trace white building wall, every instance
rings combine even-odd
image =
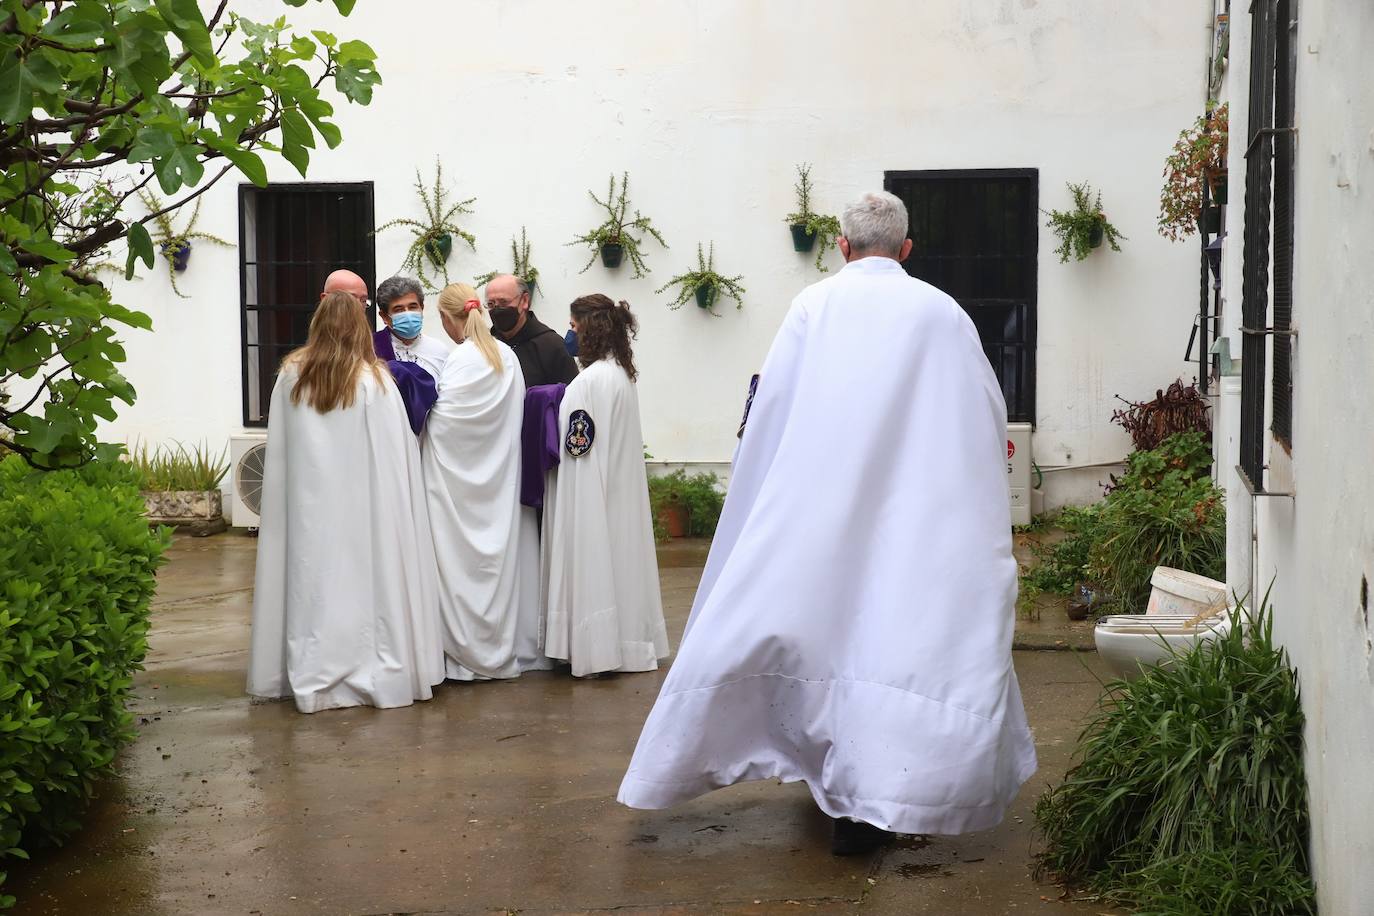
[[[535,311],[562,330],[568,300],[590,290],[629,300],[643,323],[637,346],[646,443],[662,461],[727,463],[749,376],[757,370],[794,294],[821,276],[791,245],[782,217],[791,210],[795,163],[813,162],[819,209],[835,213],[860,191],[881,187],[884,170],[1001,167],[1039,168],[1042,208],[1068,206],[1064,182],[1087,180],[1102,190],[1107,215],[1128,237],[1120,254],[1102,250],[1083,263],[1058,264],[1050,230],[1040,230],[1038,423],[1033,452],[1041,467],[1090,465],[1123,458],[1130,440],[1108,422],[1116,393],[1140,399],[1191,370],[1182,357],[1197,300],[1197,246],[1165,242],[1155,231],[1160,170],[1175,137],[1198,113],[1210,32],[1211,4],[1198,0],[1137,4],[1068,0],[948,0],[921,4],[876,0],[845,7],[813,0],[777,5],[751,0],[696,0],[675,4],[485,0],[388,4],[373,0],[340,22],[321,4],[290,11],[291,19],[371,42],[385,80],[369,108],[341,105],[342,148],[314,151],[310,180],[374,180],[377,220],[417,215],[414,170],[429,178],[438,155],[456,199],[474,196],[478,253],[456,247],[448,267],[454,280],[508,266],[510,236],[526,224],[541,282]],[[156,332],[126,334],[138,403],[112,426],[115,436],[221,442],[241,427],[238,251],[199,245],[180,284],[191,300],[176,299],[157,273],[118,289],[124,300],[153,314]],[[585,253],[563,243],[599,222],[587,189],[603,193],[608,173],[630,171],[632,204],[653,218],[673,248],[648,247],[652,275],[639,281],[597,265],[580,275]],[[713,241],[719,271],[744,274],[745,308],[713,319],[692,306],[673,313],[655,288],[694,264],[696,243]],[[207,193],[198,229],[237,239],[236,189],[228,179]],[[1102,469],[1047,473],[1048,504],[1096,498]],[[394,230],[377,239],[378,279],[400,266],[406,235]],[[290,165],[273,161],[273,181],[300,180]],[[432,311],[428,333],[441,333]]]
[[[1374,786],[1367,774],[1374,752],[1374,638],[1368,606],[1368,579],[1374,576],[1374,482],[1365,465],[1374,450],[1374,405],[1367,396],[1374,381],[1374,105],[1367,50],[1374,45],[1374,7],[1327,0],[1300,0],[1296,114],[1298,128],[1294,284],[1294,382],[1292,455],[1269,443],[1270,488],[1283,490],[1290,477],[1295,498],[1258,498],[1253,531],[1229,532],[1234,584],[1236,560],[1255,549],[1254,586],[1261,595],[1271,582],[1276,631],[1298,671],[1307,720],[1306,755],[1312,818],[1312,848],[1320,911],[1335,914],[1368,913],[1374,896],[1374,834],[1368,813],[1374,809]],[[1232,46],[1231,88],[1244,91],[1248,68],[1249,24],[1237,21]],[[1233,104],[1231,162],[1233,199],[1241,192],[1243,104]],[[1240,311],[1238,220],[1228,260],[1231,311]]]

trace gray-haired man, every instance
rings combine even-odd
[[[422,287],[415,279],[394,275],[380,283],[377,290],[378,311],[386,327],[374,333],[374,347],[378,356],[384,359],[418,364],[437,382],[451,349],[442,342],[422,334],[424,300]]]

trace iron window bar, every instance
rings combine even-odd
[[[1248,159],[1252,153],[1256,151],[1257,144],[1262,140],[1266,138],[1286,134],[1298,134],[1298,128],[1294,126],[1281,128],[1273,127],[1262,128],[1256,131],[1244,155]]]
[[[1243,325],[1240,329],[1241,333],[1246,335],[1269,336],[1296,338],[1299,332],[1293,328],[1284,328],[1282,329],[1273,327],[1259,328],[1254,328]]]
[[[1273,491],[1258,487],[1254,484],[1245,468],[1241,465],[1237,465],[1235,470],[1248,494],[1251,498],[1272,497],[1295,499],[1297,493],[1290,491]],[[1263,469],[1269,470],[1266,464]]]

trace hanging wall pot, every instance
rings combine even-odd
[[[624,250],[623,244],[617,243],[605,243],[600,248],[600,256],[605,267],[614,269],[619,266],[622,261]]]
[[[178,272],[183,272],[187,269],[191,252],[191,245],[188,240],[181,241],[164,245],[162,249],[163,253],[171,257],[173,269]]]
[[[797,223],[790,226],[794,250],[800,253],[808,253],[813,249],[816,239],[816,234],[808,229],[807,225],[803,223]]]

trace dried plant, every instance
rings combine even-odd
[[[1228,140],[1228,106],[1223,104],[1198,118],[1193,126],[1181,132],[1165,165],[1163,175],[1165,182],[1161,192],[1159,224],[1159,233],[1173,241],[1180,241],[1198,231],[1197,222],[1202,209],[1206,181],[1216,178],[1226,171]]]
[[[1155,399],[1143,402],[1133,402],[1116,395],[1117,399],[1126,404],[1126,408],[1114,411],[1111,420],[1129,433],[1137,450],[1146,451],[1156,449],[1167,439],[1176,434],[1186,432],[1199,432],[1209,436],[1211,431],[1210,406],[1195,383],[1186,385],[1179,378],[1165,390],[1158,390]]]

